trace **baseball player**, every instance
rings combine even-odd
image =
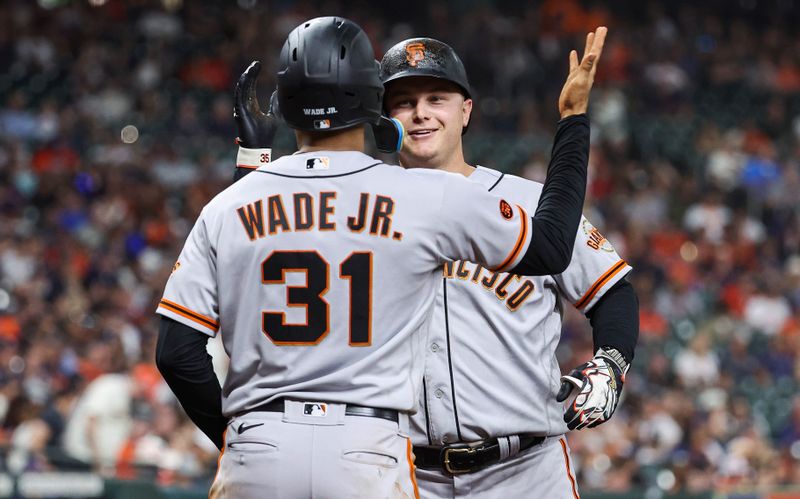
[[[299,152],[259,168],[218,195],[203,209],[184,246],[156,311],[163,317],[157,350],[157,365],[189,415],[222,450],[211,497],[417,497],[407,416],[414,410],[420,390],[425,346],[442,264],[458,259],[478,262],[488,269],[540,276],[562,271],[568,264],[584,198],[588,152],[588,121],[585,115],[593,62],[600,54],[595,48],[567,81],[553,157],[534,217],[459,175],[389,166],[364,154],[364,125],[369,124],[401,144],[401,128],[381,116],[383,89],[371,44],[361,29],[346,19],[330,17],[309,20],[292,31],[282,49],[276,101],[284,120],[295,130]],[[224,388],[217,384],[205,348],[206,338],[220,333],[231,361]],[[263,160],[243,154],[238,164]]]
[[[578,492],[565,434],[567,430],[595,426],[609,419],[615,409],[638,334],[638,305],[634,291],[624,277],[632,270],[588,219],[582,217],[570,263],[564,272],[548,276],[530,277],[491,271],[476,263],[460,261],[445,264],[428,341],[421,409],[411,420],[418,481],[422,497],[515,497],[578,498]],[[462,174],[488,190],[531,210],[538,198],[529,194],[542,188],[540,184],[481,166],[473,167],[465,162],[462,150],[462,134],[466,131],[473,106],[465,68],[451,46],[430,38],[413,38],[397,44],[386,53],[381,62],[381,76],[386,88],[385,105],[388,115],[402,122],[407,132],[399,158],[402,165],[413,165]],[[554,353],[560,337],[563,307],[572,305],[589,317],[593,330],[596,356],[559,381],[560,370]],[[606,35],[603,28],[587,38],[587,49]],[[561,403],[574,391],[575,399],[564,412]],[[574,52],[570,58],[572,67],[577,63]]]

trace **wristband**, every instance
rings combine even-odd
[[[237,155],[236,166],[239,168],[255,169],[267,164],[271,161],[271,148],[248,149],[240,146]]]

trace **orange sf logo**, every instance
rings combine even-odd
[[[423,43],[411,43],[406,46],[406,59],[412,67],[416,67],[419,61],[423,60],[425,56],[424,49],[425,51],[425,47]]]
[[[509,204],[505,200],[501,200],[499,205],[501,214],[506,220],[510,220],[513,216],[513,210]]]
[[[596,250],[600,249],[606,241],[606,238],[600,233],[598,229],[592,228],[588,235],[589,239],[587,241],[587,245]]]

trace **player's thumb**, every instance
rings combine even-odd
[[[256,95],[256,89],[257,77],[260,71],[261,65],[260,61],[254,60],[240,76],[235,86],[234,97],[234,118],[245,118],[250,109],[247,107],[253,105],[258,109],[258,103]]]
[[[567,375],[561,376],[561,385],[558,393],[556,399],[559,403],[565,401],[570,395],[574,387],[581,391],[584,381],[584,376],[576,369],[575,369]]]
[[[574,386],[574,385],[566,380],[562,380],[559,391],[557,394],[556,399],[558,403],[564,402],[569,396]]]
[[[245,71],[243,76],[244,76],[247,94],[246,98],[255,99],[256,97],[256,91],[258,76],[261,69],[261,62],[255,59]]]

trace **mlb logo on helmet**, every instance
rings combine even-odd
[[[305,403],[303,413],[308,416],[317,417],[325,417],[327,414],[327,403],[318,402],[316,403]]]
[[[406,46],[406,59],[409,64],[413,67],[417,66],[418,62],[422,61],[425,57],[425,48],[424,44],[419,42],[414,42],[416,43],[411,43]]]
[[[330,120],[328,119],[324,119],[320,120],[315,120],[314,123],[314,128],[320,130],[322,130],[330,128],[331,124]]]
[[[330,161],[329,157],[315,157],[309,158],[306,162],[306,169],[328,169],[329,167]]]

